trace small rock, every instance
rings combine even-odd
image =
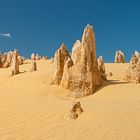
[[[66,113],[65,118],[67,120],[74,120],[78,118],[79,114],[80,114],[84,111],[83,110],[81,106],[80,102],[74,102],[73,105],[72,110],[71,108],[70,112]]]
[[[113,73],[111,72],[110,71],[107,75],[107,77],[109,77],[113,76]]]

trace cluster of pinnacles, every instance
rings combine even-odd
[[[2,53],[0,51],[0,68],[6,68],[11,67],[12,70],[11,75],[12,76],[16,75],[20,73],[19,70],[19,65],[21,65],[25,63],[25,58],[19,55],[18,51],[16,48],[13,52],[11,51],[4,53],[2,57]],[[30,60],[31,64],[31,71],[37,71],[37,68],[36,61],[42,59],[47,60],[48,58],[47,56],[43,56],[43,57],[33,53],[31,56],[31,62]]]
[[[93,29],[93,27],[89,25],[87,25],[84,30],[82,38],[82,41],[77,40],[74,45],[73,47],[71,57],[70,55],[65,44],[62,44],[60,48],[56,51],[54,58],[53,65],[53,71],[52,75],[51,84],[61,85],[62,86],[67,89],[69,89],[69,96],[76,98],[82,97],[93,94],[96,88],[102,84],[104,78],[105,79],[106,79],[105,72],[105,68],[104,63],[102,57],[99,58],[98,62],[97,64],[96,56],[96,52],[95,37]],[[98,65],[99,62],[99,67]]]
[[[9,52],[5,52],[2,57],[2,53],[0,51],[0,68],[6,68],[11,67],[13,62],[12,61],[14,54],[15,56],[15,50],[14,52],[10,51]],[[25,58],[21,56],[18,54],[17,59],[17,63],[20,65],[22,65],[25,59]]]
[[[126,71],[125,74],[125,75],[124,79],[128,81],[133,82],[137,84],[140,83],[140,53],[137,51],[136,50],[134,56],[133,54],[129,64],[129,66]]]
[[[17,49],[16,48],[13,52],[11,51],[4,53],[2,57],[2,55],[0,52],[0,68],[6,68],[11,67],[12,69],[12,71],[11,76],[15,75],[19,73],[19,65],[22,65],[24,62],[25,58],[20,56]]]
[[[49,58],[46,56],[39,56],[38,54],[32,53],[31,56],[31,60],[41,60],[42,59],[47,60]]]

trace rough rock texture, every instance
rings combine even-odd
[[[79,117],[78,116],[75,112],[72,111],[74,110],[70,110],[69,112],[65,114],[65,119],[68,120],[75,120]]]
[[[2,53],[0,51],[0,67],[1,69],[3,64],[2,63]]]
[[[7,68],[11,66],[12,62],[13,52],[11,51],[7,52],[5,52],[3,56],[3,68]]]
[[[73,102],[73,106],[72,109],[75,113],[79,115],[80,114],[84,111],[83,110],[81,106],[81,103],[79,102]]]
[[[83,36],[82,37],[82,41],[76,41],[76,42],[73,47],[71,56],[70,56],[66,47],[64,44],[56,51],[53,63],[53,73],[51,83],[52,84],[60,85],[68,89],[69,89],[68,97],[69,96],[76,98],[85,97],[85,96],[93,94],[96,88],[102,84],[102,80],[101,73],[98,68],[98,66],[96,58],[96,54],[95,37],[93,29],[93,27],[89,25],[87,25],[84,30]],[[103,65],[102,63],[102,67],[101,71],[105,74],[105,68],[104,70]],[[103,59],[102,62],[103,63]]]
[[[43,56],[42,59],[47,60],[49,59],[48,56]]]
[[[51,56],[50,63],[52,64],[54,62],[54,58],[52,57]]]
[[[114,63],[126,63],[125,57],[123,52],[120,50],[118,51],[116,51],[115,59]]]
[[[134,54],[136,55],[137,59],[138,58],[140,57],[140,54],[136,49]]]
[[[10,50],[7,54],[7,59],[8,67],[10,67],[12,63],[13,52],[11,51]]]
[[[36,60],[36,56],[33,52],[31,55],[31,60]]]
[[[65,63],[67,62],[68,58],[70,58],[70,56],[67,49],[66,45],[63,43],[61,46],[56,52],[54,57],[53,66],[52,76],[51,83],[52,84],[60,85],[62,79],[64,68]]]
[[[69,68],[73,66],[73,62],[71,58],[68,58],[68,59],[64,66],[63,73],[62,81],[61,82],[61,86],[62,86],[68,89],[69,87],[69,77],[68,72],[69,74]]]
[[[13,53],[12,64],[12,72],[11,76],[13,76],[19,73],[19,68],[18,59],[18,55],[19,55],[17,50],[15,49]]]
[[[49,58],[46,56],[39,56],[38,54],[32,53],[31,56],[31,60],[41,60],[42,59],[47,60]]]
[[[135,84],[139,84],[140,82],[140,72],[138,72],[136,76]]]
[[[78,52],[76,58],[78,57],[78,58],[75,64],[68,69],[66,74],[64,74],[68,76],[67,77],[65,81],[64,79],[61,83],[64,87],[69,89],[70,91],[68,95],[73,97],[76,98],[82,97],[93,94],[93,93],[98,86],[101,85],[101,81],[100,72],[99,72],[97,63],[96,59],[96,55],[95,38],[93,28],[93,27],[89,25],[88,24],[84,30],[80,49],[78,49]],[[65,65],[66,65],[67,68],[67,62]]]
[[[21,65],[23,64],[24,60],[24,58],[20,56],[18,56],[18,64]]]
[[[79,114],[80,114],[84,111],[83,110],[81,106],[80,102],[74,102],[73,105],[72,110],[71,108],[70,112],[66,113],[65,118],[67,120],[74,120],[78,118]]]
[[[31,72],[36,71],[37,71],[37,68],[36,61],[32,60],[31,65]]]
[[[12,61],[14,52],[12,51],[8,51],[10,52],[5,52],[2,58],[2,66],[3,68],[7,68],[11,66],[12,66]],[[23,64],[23,61],[26,59],[24,57],[18,56],[18,61],[19,65]]]
[[[43,58],[37,54],[35,56],[35,60],[39,60]]]
[[[100,72],[101,76],[102,79],[107,80],[106,77],[105,70],[105,66],[104,61],[102,56],[100,56],[97,61],[98,65],[98,68]]]
[[[79,57],[80,53],[81,44],[80,40],[77,40],[74,44],[72,50],[71,59],[72,57],[73,63],[74,64],[76,64],[77,63],[80,56]]]
[[[129,66],[126,71],[125,74],[124,80],[125,80],[136,83],[140,83],[139,80],[140,82],[140,57],[135,55],[136,54],[132,55],[132,58],[131,58]]]
[[[35,62],[36,58],[36,54],[32,53],[31,56],[31,72],[38,70],[37,69],[36,60]]]
[[[9,54],[5,53],[4,52],[2,61],[3,65],[3,68],[8,68],[9,66],[9,64],[7,60],[8,56],[8,55]]]

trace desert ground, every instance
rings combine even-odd
[[[66,97],[68,91],[60,86],[50,85],[51,73],[51,66],[52,68],[51,60],[38,60],[37,63],[37,71],[33,72],[30,72],[31,64],[25,64],[20,66],[20,71],[21,73],[12,77],[10,76],[11,72],[11,68],[4,69],[0,69],[0,140],[140,140],[140,85],[138,84],[129,83],[123,80],[123,75],[128,65],[127,63],[123,64],[115,63],[105,63],[106,73],[112,72],[113,76],[109,77],[108,79],[94,94],[81,99],[76,99],[81,102],[81,105],[84,111],[76,120],[69,121],[64,119],[65,114],[69,111],[73,103],[74,99]]]

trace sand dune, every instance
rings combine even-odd
[[[65,113],[69,111],[72,105],[73,99],[66,97],[67,90],[59,86],[50,86],[51,70],[51,65],[50,60],[41,60],[37,62],[37,72],[30,72],[31,65],[29,64],[21,65],[20,68],[21,73],[13,77],[10,77],[11,72],[11,68],[4,69],[0,69],[0,140],[72,140],[118,140],[140,140],[140,85],[126,82],[122,80],[122,76],[126,69],[129,64],[106,64],[106,69],[107,73],[112,71],[113,76],[108,78],[110,79],[92,95],[78,100],[80,100],[84,112],[79,116],[77,120],[72,121],[68,121],[64,119]]]

